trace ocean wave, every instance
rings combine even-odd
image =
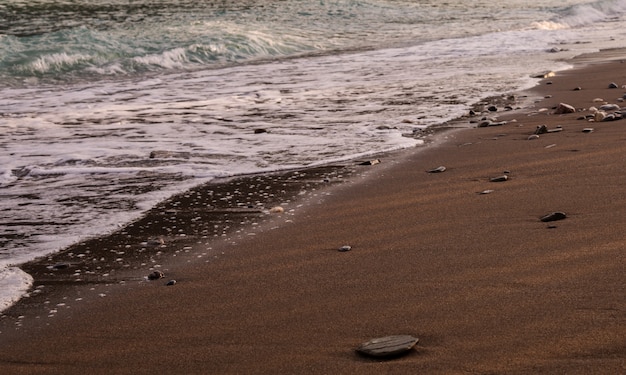
[[[626,0],[602,0],[584,4],[580,4],[569,7],[564,10],[556,23],[569,27],[580,27],[606,21],[613,20],[626,14]]]

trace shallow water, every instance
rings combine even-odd
[[[418,146],[422,141],[412,136],[414,131],[461,116],[481,98],[533,86],[532,73],[567,68],[567,58],[602,48],[623,46],[626,1],[564,1],[556,8],[551,1],[513,1],[502,4],[485,1],[464,1],[446,5],[436,1],[213,1],[203,2],[181,1],[40,1],[9,1],[0,5],[0,197],[0,309],[18,298],[31,280],[12,265],[59,250],[86,237],[104,234],[132,220],[158,202],[190,187],[218,177],[304,167],[352,159],[390,150]]]

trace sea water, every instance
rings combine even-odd
[[[185,0],[5,0],[0,3],[0,311],[16,301],[33,280],[15,266],[58,250],[88,237],[105,234],[140,216],[156,203],[186,189],[216,178],[325,164],[419,145],[421,140],[412,136],[416,130],[457,118],[482,98],[530,87],[533,73],[567,68],[567,59],[578,54],[622,46],[626,36],[626,0],[492,1],[314,0],[261,0],[207,1]]]

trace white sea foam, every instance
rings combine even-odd
[[[31,286],[33,281],[32,277],[17,267],[8,267],[0,265],[0,311],[2,311],[14,303],[26,293]]]

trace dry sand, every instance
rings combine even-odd
[[[0,327],[0,374],[130,374],[153,373],[176,374],[462,374],[626,374],[626,306],[624,257],[626,218],[626,121],[594,123],[578,119],[589,111],[561,115],[539,110],[564,102],[581,109],[597,105],[596,97],[613,104],[626,93],[624,88],[608,89],[609,82],[626,85],[626,62],[604,62],[601,55],[585,60],[586,68],[561,72],[531,91],[529,95],[551,95],[522,112],[496,113],[510,121],[505,126],[478,128],[444,133],[430,146],[386,156],[379,165],[357,168],[367,175],[322,190],[292,216],[285,214],[261,226],[255,236],[245,236],[234,243],[213,243],[209,261],[186,262],[183,257],[164,266],[166,279],[150,282],[128,280],[125,285],[68,285],[47,296],[48,307],[25,302],[6,312]],[[405,333],[420,338],[418,345],[406,356],[387,361],[373,360],[356,355],[355,347],[371,338]],[[539,218],[553,211],[565,211],[567,219],[544,224]],[[561,125],[562,131],[527,139],[543,123],[551,130]],[[425,172],[442,164],[448,168],[443,174]],[[506,171],[510,178],[504,182],[489,182]],[[349,252],[336,251],[342,245],[353,246]],[[173,286],[164,286],[170,277],[179,281]],[[45,312],[51,309],[61,310],[49,318]],[[47,278],[47,287],[54,286],[54,280]]]

